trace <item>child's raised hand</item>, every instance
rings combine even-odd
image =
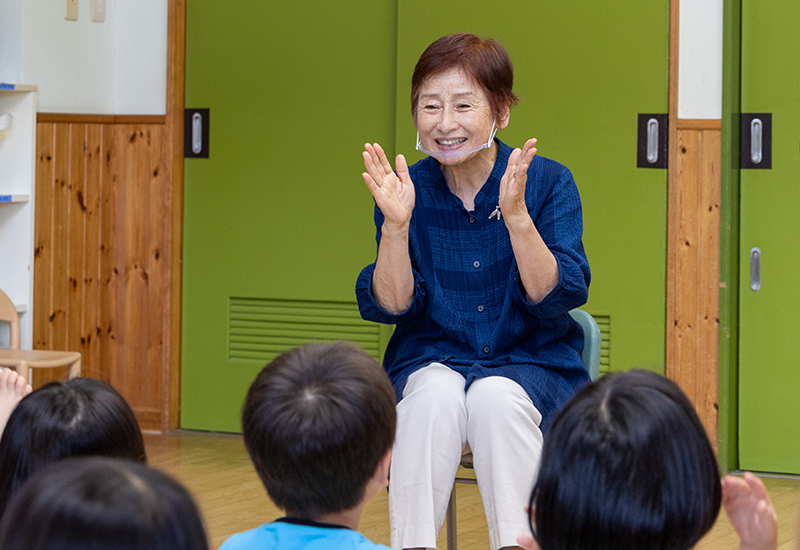
[[[526,535],[521,535],[517,537],[517,542],[520,547],[526,550],[540,550],[540,549],[536,541],[532,536]]]
[[[753,474],[746,472],[743,477],[729,475],[722,478],[722,504],[730,521],[740,538],[739,550],[777,550],[777,516],[763,482]]]

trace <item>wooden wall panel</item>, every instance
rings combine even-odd
[[[53,183],[53,146],[55,138],[55,124],[37,124],[36,161],[34,251],[34,292],[33,315],[33,348],[38,349],[49,349],[50,337],[50,291],[52,274],[51,269],[51,242]],[[35,380],[38,373],[34,373]]]
[[[670,192],[668,244],[668,271],[666,372],[668,376],[679,384],[693,402],[712,441],[717,442],[718,394],[719,262],[721,130],[719,121],[689,121],[679,120],[674,145],[676,152],[675,178],[671,180]]]
[[[99,309],[100,331],[98,335],[99,345],[99,367],[109,379],[119,380],[117,364],[118,349],[115,340],[114,315],[116,311],[116,270],[113,260],[119,237],[116,230],[116,182],[118,178],[117,169],[116,128],[112,125],[104,125],[102,136],[101,175],[100,188],[101,206],[99,271],[100,275],[100,301],[102,305]]]
[[[102,142],[103,126],[98,124],[86,124],[86,166],[85,187],[81,203],[85,209],[84,244],[83,301],[83,315],[80,339],[80,348],[83,358],[83,371],[85,376],[102,377],[100,368],[100,314],[99,316],[101,282],[100,278],[101,216],[101,198],[100,187],[103,168],[102,157],[103,147]]]
[[[165,163],[164,124],[87,120],[64,117],[55,121],[40,121],[37,125],[37,202],[34,307],[34,340],[38,349],[73,349],[83,353],[83,374],[108,381],[129,401],[143,429],[164,431],[170,426],[168,404],[170,392],[170,318],[172,202],[170,167]],[[66,378],[66,371],[38,371],[33,374],[36,387],[50,380]]]
[[[88,147],[86,142],[87,124],[70,124],[70,133],[69,163],[70,171],[67,187],[66,223],[68,232],[66,251],[67,255],[67,290],[65,314],[66,336],[66,350],[81,350],[81,334],[83,328],[84,304],[84,287],[83,282],[85,270],[86,242],[86,211],[83,204],[86,182],[86,156]]]
[[[70,232],[74,237],[75,229],[71,233],[68,224],[68,211],[69,205],[68,186],[71,180],[70,174],[71,154],[71,124],[56,125],[53,158],[54,177],[52,189],[51,268],[52,277],[50,291],[50,333],[49,342],[53,349],[62,350],[67,348],[67,286],[68,280],[67,273]]]

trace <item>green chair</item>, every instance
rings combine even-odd
[[[572,309],[569,314],[582,326],[584,334],[584,347],[580,355],[592,381],[599,379],[599,371],[602,337],[598,324],[590,314],[580,309]],[[447,550],[456,550],[457,545],[455,484],[450,496],[446,517],[447,543]],[[472,454],[467,448],[465,453],[462,457],[461,464],[464,468],[473,469]],[[476,479],[455,477],[455,483],[472,484],[477,484]]]
[[[572,309],[569,314],[582,326],[584,334],[584,346],[581,354],[582,360],[589,374],[592,381],[599,379],[599,369],[601,353],[601,333],[598,325],[594,318],[584,310],[578,309]]]

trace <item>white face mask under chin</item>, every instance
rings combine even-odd
[[[488,141],[484,144],[470,149],[444,152],[437,152],[429,151],[422,147],[421,141],[419,136],[419,132],[417,132],[416,149],[428,155],[438,159],[446,159],[455,158],[470,154],[491,147],[493,141],[497,130],[493,121],[492,129]]]

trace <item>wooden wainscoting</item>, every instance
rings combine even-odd
[[[693,402],[712,442],[716,445],[718,420],[719,295],[720,197],[721,124],[719,120],[679,120],[676,125],[676,139],[670,147],[674,151],[676,163],[670,176],[667,287],[666,368],[667,376],[679,384]]]
[[[169,150],[165,145],[165,117],[135,117],[39,114],[37,126],[33,341],[36,349],[75,349],[83,354],[83,374],[110,382],[131,404],[143,429],[161,431],[168,428],[170,383],[172,223],[173,200]],[[65,372],[41,371],[34,373],[35,386],[64,377]]]

